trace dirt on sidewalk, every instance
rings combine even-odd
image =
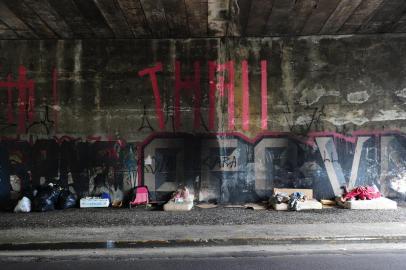
[[[226,208],[222,206],[212,209],[202,209],[195,207],[192,211],[186,212],[177,212],[149,211],[141,209],[130,209],[126,208],[114,209],[110,208],[104,209],[76,209],[58,210],[42,213],[18,213],[0,212],[0,229],[19,228],[42,228],[84,226],[94,227],[115,226],[149,226],[172,225],[233,225],[256,224],[307,224],[330,223],[367,223],[390,222],[406,222],[406,204],[401,204],[397,210],[351,210],[336,208],[313,211],[291,212],[280,212],[272,210],[255,210],[240,208]]]

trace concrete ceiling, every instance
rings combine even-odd
[[[145,38],[178,38],[240,36],[256,37],[271,36],[285,36],[343,34],[399,33],[406,32],[406,0],[400,0],[0,0],[0,39],[64,39],[115,38],[122,39]]]

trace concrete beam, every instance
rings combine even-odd
[[[208,13],[208,9],[207,0],[185,0],[186,10],[189,30],[192,37],[203,37],[207,35],[208,29],[208,18],[207,20]]]
[[[41,19],[43,21],[49,26],[58,37],[69,39],[69,38],[73,38],[73,34],[71,30],[62,17],[55,11],[47,0],[27,0],[23,1],[32,9],[32,12],[37,14]]]
[[[3,1],[12,12],[31,29],[41,38],[56,38],[56,35],[49,26],[45,24],[37,14],[33,12],[31,8],[26,5],[23,1],[7,0]]]
[[[359,29],[358,33],[381,33],[389,31],[393,28],[394,24],[399,21],[406,10],[406,2],[403,0],[386,0],[380,7],[371,19]]]
[[[75,37],[82,38],[94,38],[95,35],[81,12],[72,0],[60,0],[56,1],[51,1],[49,2],[52,7],[60,16],[64,18],[65,21],[73,32]]]
[[[266,27],[269,17],[270,16],[272,11],[273,1],[271,0],[252,0],[252,2],[246,31],[246,35],[249,36],[259,36],[263,34],[266,29]]]
[[[118,4],[119,4],[126,18],[128,24],[135,37],[150,37],[152,34],[147,22],[145,15],[139,0],[118,0]]]
[[[94,0],[97,6],[117,38],[133,38],[134,36],[128,24],[120,7],[115,0]]]
[[[361,4],[362,0],[342,0],[334,11],[330,16],[324,25],[320,32],[320,34],[333,34],[337,32],[345,22],[353,13],[360,4]]]
[[[362,2],[353,13],[341,27],[338,32],[340,34],[348,34],[356,32],[363,24],[369,21],[378,10],[380,6],[384,1],[385,0],[363,0]]]
[[[0,2],[0,17],[3,23],[5,24],[17,34],[19,38],[29,39],[38,38],[38,36],[21,20],[10,10],[4,2]]]
[[[318,34],[332,13],[333,13],[340,1],[341,0],[319,0],[315,6],[314,7],[312,14],[311,14],[306,22],[301,34],[305,35],[309,35]]]

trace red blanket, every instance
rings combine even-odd
[[[381,196],[380,192],[375,188],[370,186],[361,186],[357,187],[352,190],[344,195],[343,196],[344,201],[352,199],[367,200],[368,200],[380,198]]]

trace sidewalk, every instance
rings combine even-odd
[[[96,227],[49,228],[45,229],[39,228],[29,230],[22,228],[0,230],[0,246],[6,244],[46,244],[49,249],[49,244],[64,243],[89,243],[89,248],[92,244],[103,243],[109,243],[118,247],[123,246],[144,246],[194,245],[203,244],[211,245],[258,244],[291,244],[310,243],[355,242],[360,241],[383,242],[406,242],[406,223],[354,223],[344,224],[331,223],[329,224],[302,224],[298,225],[290,224],[250,225],[213,225],[209,226],[199,225],[184,226],[180,225],[164,226],[130,226]]]
[[[0,213],[0,250],[14,249],[18,250],[30,247],[35,249],[54,248],[66,249],[75,248],[93,248],[120,247],[124,248],[143,247],[243,245],[323,244],[369,242],[372,243],[406,243],[406,208],[401,207],[397,210],[363,211],[352,211],[341,209],[325,209],[317,211],[301,212],[281,212],[266,210],[251,210],[235,208],[195,209],[190,212],[171,212],[134,210],[128,209],[75,209],[42,213],[15,214],[11,213]]]
[[[147,211],[140,209],[131,209],[125,208],[115,209],[111,208],[103,209],[97,208],[89,209],[75,209],[59,210],[42,213],[14,213],[0,212],[0,229],[21,228],[83,227],[140,226],[190,225],[212,225],[279,224],[311,224],[334,223],[366,223],[389,222],[406,222],[406,208],[404,205],[395,210],[350,210],[338,208],[307,211],[292,212],[268,210],[254,210],[239,208],[225,208],[221,206],[213,209],[201,209],[196,207],[189,212],[179,212]]]

